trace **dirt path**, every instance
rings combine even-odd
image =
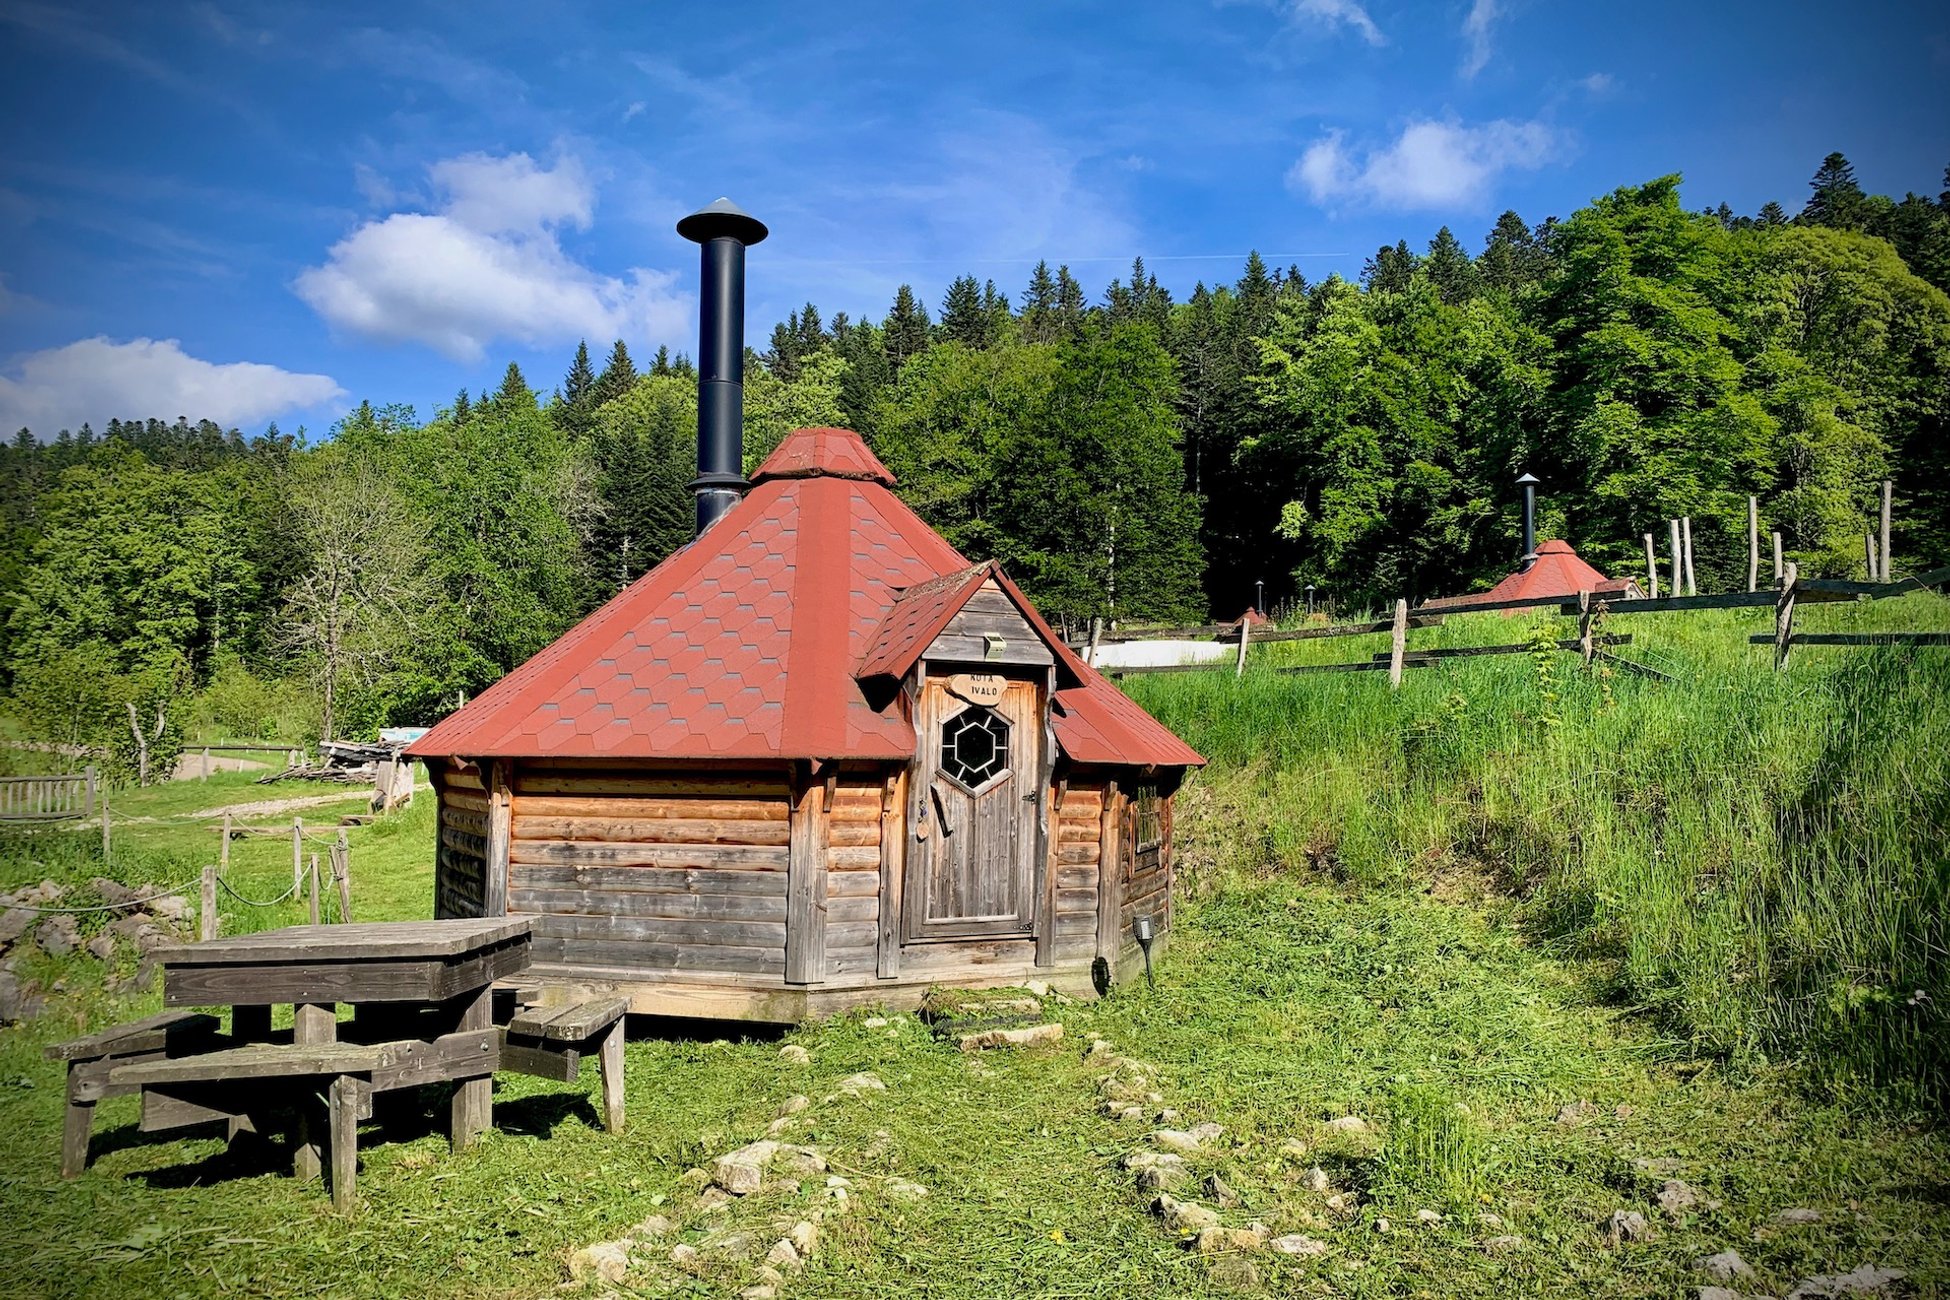
[[[369,789],[356,787],[329,794],[257,801],[227,805],[198,810],[191,815],[199,819],[214,820],[229,815],[235,818],[260,817],[355,800],[370,802],[373,792]]]
[[[237,758],[224,755],[211,755],[185,750],[179,758],[171,778],[178,781],[199,779],[213,772],[266,771],[272,764],[257,760]]]

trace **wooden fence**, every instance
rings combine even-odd
[[[80,773],[33,776],[0,777],[0,822],[44,822],[87,819],[94,815],[98,794],[97,770],[91,766]]]
[[[1413,650],[1406,645],[1409,631],[1438,625],[1451,615],[1547,608],[1579,619],[1578,636],[1553,642],[1557,649],[1579,653],[1586,665],[1602,660],[1634,674],[1665,681],[1673,680],[1666,672],[1610,652],[1612,647],[1631,643],[1632,636],[1598,633],[1599,624],[1614,616],[1734,608],[1774,608],[1776,631],[1750,637],[1751,643],[1774,645],[1776,669],[1784,669],[1795,645],[1850,646],[1879,645],[1950,646],[1950,632],[1807,633],[1794,631],[1795,612],[1800,605],[1883,599],[1950,584],[1950,566],[1896,581],[1865,582],[1799,578],[1795,564],[1787,563],[1776,587],[1705,595],[1602,601],[1590,593],[1486,602],[1464,606],[1414,607],[1398,599],[1392,619],[1286,630],[1256,630],[1248,622],[1127,632],[1095,637],[1095,644],[1206,639],[1239,647],[1231,662],[1212,660],[1188,664],[1102,667],[1108,676],[1169,672],[1207,671],[1228,667],[1241,674],[1249,645],[1391,633],[1391,650],[1360,661],[1283,668],[1276,671],[1292,674],[1386,670],[1397,687],[1405,670],[1472,656],[1533,653],[1533,643]]]

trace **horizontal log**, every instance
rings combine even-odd
[[[704,796],[642,797],[636,796],[548,795],[516,793],[513,803],[514,815],[593,817],[775,821],[786,821],[789,817],[789,802],[783,798],[718,799]]]
[[[1935,646],[1950,645],[1950,632],[1909,632],[1894,631],[1862,633],[1794,633],[1791,641],[1796,645],[1869,646],[1880,645]],[[1775,637],[1768,634],[1757,634],[1748,638],[1751,644],[1775,644]]]
[[[877,871],[846,870],[830,872],[827,878],[827,892],[829,900],[841,898],[864,897],[874,898],[878,896],[880,884]]]
[[[488,801],[484,795],[474,794],[463,791],[443,791],[440,795],[440,805],[485,815],[490,811]]]
[[[1534,651],[1535,646],[1528,643],[1510,643],[1499,645],[1437,648],[1405,651],[1405,662],[1416,658],[1437,659],[1527,653]],[[1605,634],[1592,637],[1594,645],[1607,646],[1629,644],[1632,639],[1631,634]],[[1559,650],[1576,651],[1582,647],[1578,638],[1558,639],[1555,644]],[[1388,653],[1378,653],[1373,658],[1385,663],[1389,658]]]
[[[1058,822],[1058,841],[1063,844],[1093,842],[1099,839],[1101,835],[1100,821],[1094,818],[1088,821],[1077,819],[1063,819]]]
[[[579,841],[515,840],[510,843],[510,862],[538,865],[605,866],[628,866],[730,870],[785,871],[789,849],[784,846],[619,844]]]
[[[442,789],[453,789],[485,793],[485,786],[477,773],[435,768],[438,782]]]
[[[517,810],[511,821],[513,840],[608,842],[612,843],[785,846],[789,840],[787,821],[678,819],[585,816],[579,817],[539,816]]]
[[[467,833],[486,837],[491,822],[488,814],[461,809],[444,803],[440,810],[439,820],[441,825]]]
[[[869,847],[837,847],[828,849],[828,868],[835,872],[877,871],[880,863],[880,848],[876,845]]]
[[[706,920],[746,921],[782,925],[787,920],[784,894],[646,892],[529,887],[518,884],[509,891],[509,912],[539,916],[612,916],[677,921]]]
[[[534,940],[536,963],[590,967],[607,967],[646,972],[691,971],[724,972],[776,979],[782,977],[784,968],[783,947],[731,947],[613,941],[539,936]]]
[[[1055,859],[1061,865],[1093,865],[1097,862],[1100,850],[1097,845],[1059,845],[1055,852]]]
[[[535,916],[536,935],[565,940],[619,942],[696,947],[758,948],[783,950],[786,926],[783,920],[772,922],[710,919],[680,920],[610,914],[562,914],[546,913]]]
[[[464,856],[485,860],[487,853],[486,836],[470,834],[455,829],[442,827],[439,836],[439,841],[442,846]]]
[[[783,896],[786,886],[784,870],[768,871],[628,866],[541,865],[516,863],[511,870],[511,888],[568,888],[608,892],[748,894]]]
[[[507,1042],[502,1045],[499,1056],[501,1070],[529,1075],[564,1083],[575,1083],[579,1073],[581,1053],[574,1049],[545,1048],[521,1042]]]
[[[785,776],[714,777],[693,775],[656,776],[601,773],[518,772],[514,788],[517,795],[593,795],[606,794],[661,798],[700,796],[719,798],[787,798],[790,790]]]
[[[828,843],[836,847],[871,847],[877,849],[880,842],[880,820],[877,810],[872,822],[840,823],[828,823]]]
[[[878,895],[858,895],[835,898],[829,894],[825,907],[829,930],[829,948],[832,942],[832,936],[840,926],[850,923],[859,923],[868,928],[879,917]]]
[[[1071,913],[1088,913],[1094,917],[1098,901],[1096,888],[1064,889],[1059,887],[1056,894],[1056,911],[1059,916]]]
[[[1293,675],[1328,672],[1385,671],[1391,666],[1386,659],[1379,661],[1367,661],[1279,668],[1274,670],[1279,673]],[[1435,660],[1405,658],[1404,667],[1427,667],[1435,665]]]
[[[1096,865],[1066,865],[1057,867],[1057,886],[1059,890],[1090,890],[1093,894],[1097,888],[1099,875]]]

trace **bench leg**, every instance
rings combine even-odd
[[[604,1125],[607,1130],[613,1133],[622,1131],[624,1124],[624,1020],[619,1018],[604,1036],[599,1053],[599,1066],[602,1088]]]
[[[66,1106],[61,1156],[61,1173],[63,1178],[76,1178],[87,1168],[95,1103],[69,1100]]]
[[[492,1075],[459,1081],[452,1100],[450,1122],[450,1139],[452,1150],[458,1152],[472,1145],[475,1138],[491,1125]],[[477,993],[467,995],[470,999],[461,1011],[455,1032],[485,1029],[491,1027],[491,988],[482,988]]]
[[[329,1101],[331,1160],[331,1193],[334,1210],[341,1213],[351,1213],[357,1206],[357,1125],[362,1106],[361,1081],[353,1077],[342,1075],[334,1079],[329,1090]]]
[[[321,1127],[322,1116],[316,1098],[308,1095],[300,1099],[295,1123],[293,1164],[294,1176],[303,1182],[320,1177],[322,1172]],[[336,1038],[336,1018],[333,1004],[301,1004],[294,1005],[294,1044],[309,1045],[333,1042]]]

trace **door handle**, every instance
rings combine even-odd
[[[930,791],[934,811],[943,836],[952,835],[954,831],[946,812],[945,803],[938,787],[931,787]]]

